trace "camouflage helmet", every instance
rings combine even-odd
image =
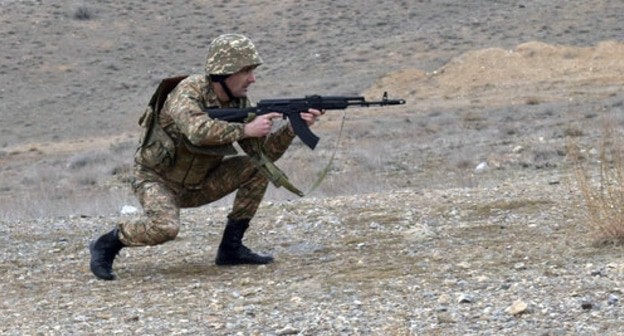
[[[229,75],[237,72],[247,67],[260,65],[262,61],[254,45],[250,39],[242,35],[236,34],[223,34],[213,40],[209,47],[205,67],[206,75]]]

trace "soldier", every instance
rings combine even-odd
[[[210,108],[243,108],[251,105],[246,92],[255,81],[254,70],[262,61],[252,41],[243,35],[226,34],[218,37],[209,45],[205,73],[163,80],[139,122],[144,130],[135,157],[133,190],[144,210],[145,217],[119,222],[113,230],[92,241],[89,247],[91,254],[90,269],[97,278],[111,281],[116,278],[112,268],[115,257],[123,247],[129,247],[161,244],[175,238],[180,230],[180,208],[195,207],[208,204],[236,191],[233,207],[229,214],[215,260],[216,265],[265,264],[273,261],[273,256],[257,254],[242,244],[242,239],[263,198],[271,177],[263,167],[279,159],[289,146],[295,135],[290,123],[271,133],[273,119],[282,117],[278,112],[259,116],[245,123],[233,123],[210,119],[204,110]],[[310,127],[322,113],[317,110],[301,111],[301,117]],[[236,141],[247,155],[230,155],[237,153],[233,145]]]

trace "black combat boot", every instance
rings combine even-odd
[[[228,220],[224,232],[222,240],[219,247],[215,263],[220,266],[227,265],[252,264],[267,264],[273,262],[273,257],[269,255],[260,255],[255,253],[245,246],[243,245],[242,240],[245,232],[249,226],[249,219],[242,219],[240,220]]]
[[[91,255],[90,268],[93,274],[100,279],[107,280],[112,280],[116,279],[116,275],[113,273],[112,268],[113,262],[116,256],[125,245],[118,239],[118,230],[115,229],[108,233],[91,242],[89,247]]]

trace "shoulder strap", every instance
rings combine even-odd
[[[151,98],[147,109],[139,121],[139,124],[146,128],[144,134],[140,147],[143,147],[151,136],[154,126],[158,121],[159,114],[169,93],[183,80],[189,76],[187,75],[183,76],[172,77],[163,79],[154,93]]]
[[[153,108],[156,113],[160,112],[169,93],[183,80],[189,76],[186,75],[184,76],[180,76],[167,78],[163,79],[154,93],[150,100],[149,105]]]

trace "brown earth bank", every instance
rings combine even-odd
[[[624,121],[624,2],[620,1],[266,1],[113,2],[109,1],[0,1],[0,35],[3,39],[0,96],[0,275],[0,333],[10,335],[140,334],[267,335],[622,335],[621,317],[624,265],[621,246],[596,246],[586,225],[585,208],[574,177],[568,145],[578,145],[590,176],[599,165],[599,141],[608,122],[620,136]],[[246,241],[252,248],[276,254],[277,263],[268,266],[219,268],[212,263],[230,200],[182,212],[183,226],[179,239],[161,246],[123,250],[115,266],[121,279],[114,283],[95,280],[88,270],[87,241],[113,227],[124,205],[138,206],[128,188],[129,170],[137,135],[136,120],[160,78],[202,71],[204,54],[211,39],[223,32],[240,32],[254,39],[265,61],[252,90],[254,98],[292,97],[310,94],[359,95],[378,100],[383,92],[408,100],[402,107],[356,109],[328,114],[313,130],[323,138],[314,152],[297,142],[279,164],[298,185],[308,186],[334,155],[330,172],[319,189],[300,200],[280,189],[271,188]]]

